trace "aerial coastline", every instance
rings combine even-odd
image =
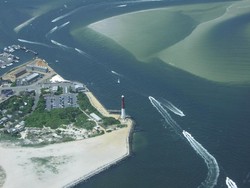
[[[59,139],[58,143],[41,145],[38,147],[25,147],[21,146],[15,142],[5,140],[0,142],[0,150],[1,154],[0,163],[0,185],[4,187],[26,187],[31,184],[37,187],[48,187],[52,185],[55,187],[68,187],[85,180],[115,164],[130,155],[130,145],[131,133],[134,123],[131,118],[121,119],[118,114],[110,114],[94,95],[85,86],[80,83],[73,83],[69,81],[64,79],[53,70],[45,61],[37,58],[27,63],[13,69],[1,77],[3,82],[0,89],[1,93],[12,90],[13,94],[20,92],[20,88],[29,89],[35,88],[35,93],[41,93],[40,89],[47,85],[61,87],[70,88],[76,85],[81,87],[80,92],[84,92],[93,107],[100,113],[102,117],[111,117],[121,122],[121,126],[100,127],[98,121],[93,119],[98,126],[94,127],[95,131],[92,136],[90,132],[80,131],[84,129],[68,128],[71,130],[77,130],[70,133],[73,134],[83,134],[87,136],[80,137],[70,142],[63,142]],[[23,77],[20,82],[14,77],[21,71],[25,68],[23,67],[35,69],[37,64],[47,70],[47,73],[43,74],[34,81],[27,83],[27,78],[36,74],[33,72],[25,72]],[[19,134],[19,130],[20,125],[14,127],[10,126],[11,122],[3,129],[11,134]],[[6,96],[2,98],[2,102],[8,100],[12,95]],[[23,126],[21,131],[21,141],[28,133],[23,134]],[[50,133],[52,131],[52,136],[57,134],[53,130],[49,128]],[[12,80],[12,84],[8,84],[5,80]],[[33,128],[26,127],[27,130],[33,130]],[[15,87],[13,83],[21,85]],[[85,113],[80,104],[80,109]],[[60,135],[55,136],[59,137]]]

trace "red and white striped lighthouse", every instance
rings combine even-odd
[[[123,121],[126,117],[125,108],[125,104],[124,95],[122,95],[121,98],[121,119],[123,119]]]

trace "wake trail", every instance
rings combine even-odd
[[[78,7],[80,8],[77,8],[67,13],[56,18],[51,21],[52,22],[54,23],[69,16],[73,14],[82,8],[83,7]]]
[[[151,103],[157,110],[162,116],[165,120],[177,134],[181,135],[182,130],[180,126],[174,121],[170,115],[164,108],[159,101],[157,101],[154,97],[150,96],[148,97]]]
[[[236,184],[233,180],[228,177],[226,177],[226,184],[228,188],[238,188]]]
[[[186,115],[179,109],[175,106],[169,101],[168,102],[165,98],[164,101],[165,102],[161,104],[164,106],[174,113],[182,117]]]
[[[167,111],[158,100],[151,96],[148,97],[151,103],[157,110],[176,133],[180,135],[181,137],[184,136],[190,144],[192,148],[196,151],[196,153],[202,157],[208,169],[207,177],[206,178],[201,184],[198,188],[213,188],[217,183],[218,178],[220,172],[218,164],[216,160],[200,143],[193,138],[191,134],[181,128],[171,117],[168,113]]]
[[[64,49],[72,49],[72,48],[66,45],[60,43],[54,40],[51,40],[52,43]]]
[[[37,42],[35,41],[31,41],[22,39],[18,39],[19,43],[20,42],[31,44],[38,45],[51,48],[51,46],[44,43]]]
[[[112,70],[111,73],[120,77],[123,77],[123,75]]]
[[[69,21],[59,26],[56,26],[51,29],[46,35],[46,37],[47,37],[53,33],[61,29],[66,26],[71,22]]]
[[[90,59],[90,60],[94,60],[93,57],[90,56],[90,55],[83,51],[77,48],[74,48],[78,53]]]
[[[203,158],[207,166],[208,170],[207,176],[206,178],[199,187],[200,188],[210,188],[214,187],[217,183],[217,182],[219,175],[219,168],[218,164],[216,160],[201,144],[193,138],[191,134],[184,130],[182,132],[184,136],[188,141],[193,148],[197,153],[199,155]]]

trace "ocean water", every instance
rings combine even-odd
[[[155,59],[150,63],[143,63],[137,60],[131,53],[107,38],[96,35],[94,41],[92,33],[80,42],[70,35],[72,29],[89,24],[107,17],[132,11],[167,6],[171,3],[167,1],[120,1],[67,1],[62,3],[58,1],[53,1],[54,11],[43,8],[44,13],[17,33],[11,30],[17,25],[23,21],[27,20],[37,7],[48,7],[52,1],[35,2],[26,0],[21,4],[14,1],[1,2],[0,9],[5,16],[1,23],[0,33],[1,39],[1,47],[18,43],[39,52],[39,56],[43,58],[60,74],[66,79],[83,81],[103,104],[109,109],[120,109],[120,95],[125,95],[127,111],[136,121],[136,130],[133,135],[133,140],[132,144],[133,152],[130,158],[75,187],[93,188],[106,187],[111,188],[144,187],[189,188],[198,187],[210,177],[208,172],[212,173],[212,182],[217,180],[217,187],[227,187],[225,181],[227,177],[231,178],[240,188],[246,188],[250,186],[250,136],[250,130],[249,126],[250,118],[250,104],[249,100],[250,86],[246,83],[233,84],[229,83],[217,83],[200,78]],[[248,20],[245,16],[237,21],[233,20],[215,28],[209,37],[214,38],[223,36],[225,31],[237,23],[243,28],[248,26]],[[216,159],[219,169],[219,179],[213,178],[215,173],[203,158],[209,156],[207,152]],[[246,65],[250,63],[247,56],[241,57],[240,53],[246,53],[249,44],[244,40],[241,44],[246,47],[239,50],[237,61],[244,61]],[[166,100],[170,102],[184,113],[183,117],[176,115],[163,105]],[[219,46],[224,52],[230,44],[230,36],[225,40],[220,40]],[[182,133],[181,130],[186,130],[192,135],[195,141],[191,139],[191,144]],[[20,43],[17,39],[21,39],[46,44],[49,48],[43,45],[26,43]],[[17,10],[21,21],[16,21],[12,16],[8,17],[13,10]],[[150,101],[148,96],[151,96],[159,102],[158,108],[154,107]],[[240,29],[235,27],[233,31],[240,36],[244,36]],[[122,8],[116,6],[127,3],[127,6]],[[188,2],[177,1],[173,3],[183,4]],[[52,31],[55,26],[62,28]],[[58,45],[52,44],[51,40],[56,41]],[[119,77],[121,84],[116,84]],[[69,25],[61,26],[68,21]],[[209,187],[210,184],[206,184],[202,187]],[[58,18],[58,21],[52,22],[51,21]],[[119,75],[111,73],[116,71]],[[210,45],[214,45],[213,39]],[[175,126],[179,127],[177,132]],[[190,1],[189,4],[195,3]],[[208,161],[212,159],[208,157]]]

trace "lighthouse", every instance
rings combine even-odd
[[[125,120],[126,116],[125,109],[125,104],[124,95],[122,95],[121,98],[121,119],[124,120]]]

